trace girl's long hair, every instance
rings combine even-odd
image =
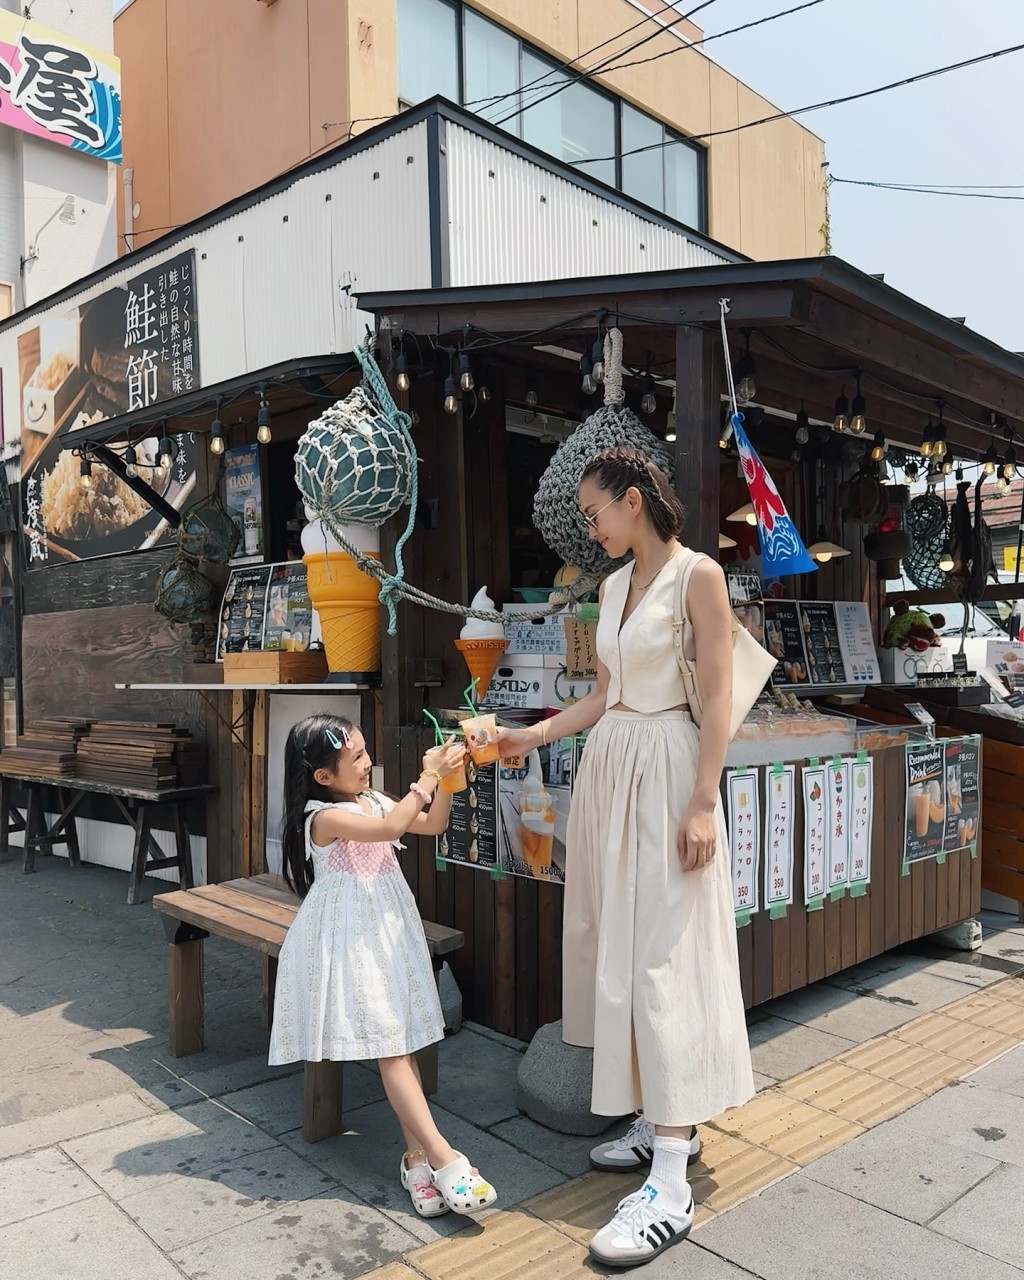
[[[330,737],[343,744],[355,730],[353,723],[345,717],[318,713],[299,722],[289,732],[285,747],[284,814],[282,836],[283,870],[286,883],[301,897],[305,897],[313,884],[313,867],[307,858],[305,836],[306,803],[310,800],[331,801],[334,797],[315,781],[314,774],[320,768],[334,769],[340,752]]]

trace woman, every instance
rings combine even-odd
[[[605,1265],[636,1266],[688,1235],[695,1212],[686,1169],[700,1148],[695,1125],[753,1097],[754,1089],[740,984],[727,841],[719,789],[729,736],[732,680],[732,616],[722,570],[706,557],[693,567],[685,605],[693,629],[703,717],[699,731],[690,715],[674,648],[673,623],[677,575],[689,553],[679,543],[683,511],[664,474],[633,447],[617,447],[599,454],[584,471],[577,497],[591,535],[614,561],[632,552],[632,560],[603,583],[597,636],[598,678],[595,692],[540,725],[502,733],[502,755],[521,754],[592,727],[575,787],[568,828],[563,947],[563,1033],[565,1042],[594,1048],[592,1111],[612,1117],[643,1108],[626,1137],[593,1150],[595,1167],[628,1171],[652,1164],[645,1186],[622,1201],[613,1218],[591,1241],[591,1254]]]

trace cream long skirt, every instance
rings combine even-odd
[[[687,711],[647,714],[607,711],[589,736],[575,788],[568,828],[563,947],[563,1038],[567,1043],[594,1048],[592,1111],[615,1117],[642,1108],[650,1123],[672,1126],[703,1122],[749,1099],[755,1093],[740,984],[727,835],[720,802],[717,808],[717,854],[706,868],[683,872],[677,851],[676,834],[692,793],[697,768],[698,731]]]

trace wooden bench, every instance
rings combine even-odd
[[[149,871],[171,867],[177,868],[181,886],[189,889],[194,884],[185,808],[189,801],[206,798],[216,788],[206,785],[148,790],[119,784],[68,777],[44,778],[16,772],[0,772],[0,859],[9,853],[11,832],[25,831],[23,873],[34,873],[37,851],[49,852],[57,844],[66,845],[71,866],[79,866],[80,856],[75,812],[86,794],[109,796],[134,833],[133,856],[127,898],[128,905],[137,903],[144,876]],[[160,806],[172,806],[175,854],[167,857],[152,835],[152,810]],[[43,788],[48,786],[56,789],[61,812],[49,827],[46,822]],[[11,801],[12,782],[19,782],[28,793],[24,816],[20,814]]]
[[[272,1021],[277,959],[288,929],[298,910],[299,900],[278,875],[263,875],[159,895],[153,899],[153,907],[161,913],[168,942],[169,1051],[173,1057],[187,1056],[204,1050],[203,940],[213,934],[263,954],[263,1018],[268,1027]],[[339,1062],[305,1063],[303,1115],[303,1137],[312,1144],[341,1132],[343,1064]],[[464,946],[465,937],[462,931],[423,921],[436,981],[446,956]],[[437,1091],[437,1044],[416,1054],[425,1092],[429,1095]]]

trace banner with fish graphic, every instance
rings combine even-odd
[[[761,550],[762,578],[768,579],[812,572],[818,567],[808,553],[772,479],[744,431],[742,413],[734,412],[731,416],[731,424],[744,476],[756,518]]]

